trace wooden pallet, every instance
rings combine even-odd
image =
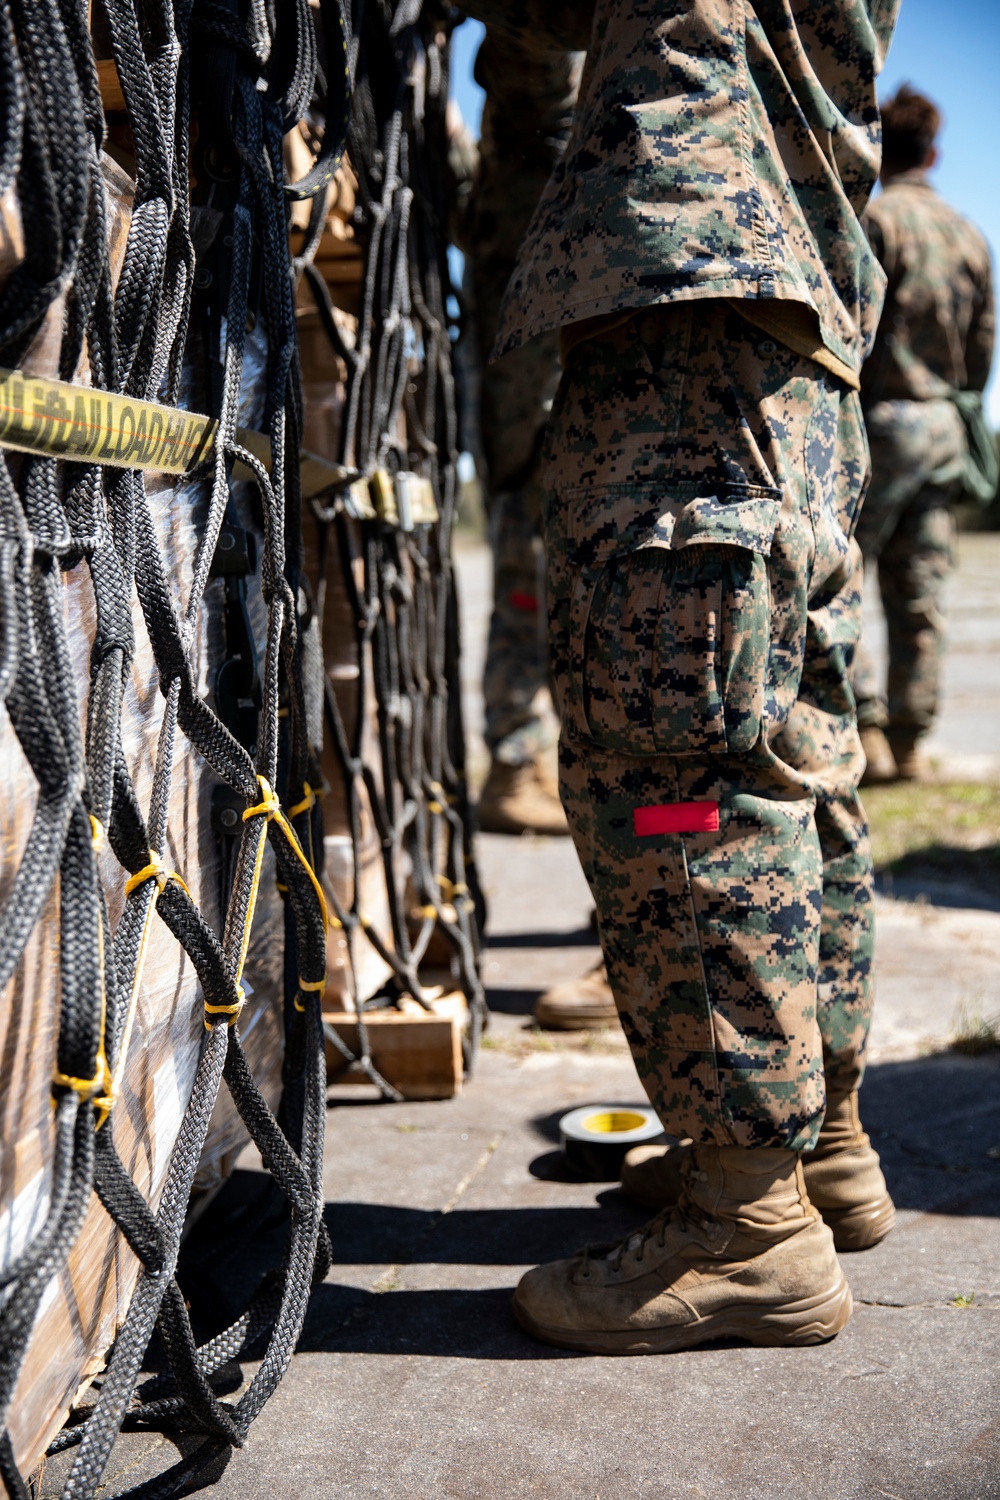
[[[366,1012],[365,1020],[374,1067],[408,1100],[447,1099],[460,1093],[463,1079],[462,1035],[469,1015],[465,994],[438,985],[424,991],[432,998],[430,1013],[407,995],[393,1008]],[[367,1081],[364,1072],[356,1067],[345,1067],[343,1058],[331,1042],[327,1041],[326,1051],[329,1082],[334,1086]],[[356,1054],[360,1048],[357,1018],[352,1012],[325,1010],[324,1021],[334,1028],[344,1044]]]

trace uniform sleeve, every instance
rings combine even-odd
[[[461,11],[483,22],[496,31],[512,33],[525,48],[541,52],[586,50],[590,41],[596,0],[462,0]],[[898,4],[898,0],[881,0],[888,5]]]
[[[988,250],[984,262],[984,271],[978,290],[979,294],[967,337],[966,352],[967,388],[974,391],[983,391],[989,378],[994,346],[995,316],[993,282]]]
[[[868,0],[868,12],[875,39],[875,72],[880,73],[884,65],[900,9],[901,0]]]

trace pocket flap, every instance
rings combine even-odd
[[[762,489],[743,498],[723,500],[716,496],[697,497],[688,502],[677,517],[669,544],[674,551],[694,545],[721,544],[740,547],[757,553],[765,557],[769,556],[774,532],[777,524],[781,501],[780,491]],[[650,537],[646,545],[663,545],[663,541]]]

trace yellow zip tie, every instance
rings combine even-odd
[[[91,840],[93,849],[96,853],[100,853],[104,846],[106,834],[103,824],[92,813],[89,817],[91,829]]]
[[[150,847],[149,854],[149,863],[142,869],[129,877],[125,885],[126,896],[150,879],[155,879],[160,893],[170,881],[177,882],[186,893],[190,895],[188,888],[179,874],[166,868],[159,853]]]
[[[308,782],[303,782],[305,796],[302,800],[294,806],[289,809],[288,816],[291,819],[297,817],[302,813],[311,809],[315,806],[317,798],[312,788]]]
[[[426,919],[436,919],[437,915],[437,909],[435,905],[431,904],[427,904],[415,909],[414,914]]]
[[[205,1002],[203,1007],[206,1015],[226,1015],[230,1018],[227,1024],[230,1028],[235,1024],[245,1004],[246,996],[241,986],[237,985],[238,1000],[235,1004],[225,1005],[216,1005]],[[204,1021],[205,1029],[212,1030],[212,1026],[207,1017]]]
[[[429,811],[436,814],[444,813],[445,809],[439,801],[433,800],[428,802],[427,806]]]

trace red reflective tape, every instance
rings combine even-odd
[[[520,591],[512,591],[509,596],[509,603],[514,608],[526,612],[536,613],[538,609],[538,598]]]
[[[712,801],[701,801],[640,807],[633,809],[634,833],[639,837],[663,834],[692,833],[717,831],[719,827],[719,803]]]

